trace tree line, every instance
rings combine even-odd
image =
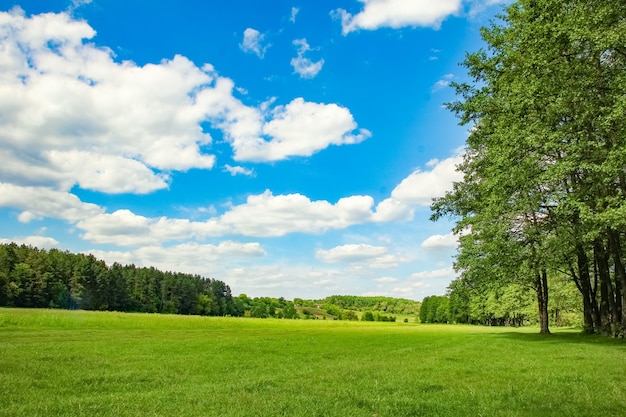
[[[318,317],[327,317],[337,320],[351,320],[392,322],[396,322],[396,315],[413,316],[417,316],[420,309],[420,302],[413,300],[381,296],[332,295],[322,299],[312,300],[307,300],[299,298],[294,298],[294,303],[305,316],[309,318],[313,316]]]
[[[216,316],[227,315],[240,316],[244,314],[244,307],[237,298],[232,297],[230,288],[224,282],[195,275],[173,272],[165,272],[155,269],[115,263],[111,266],[89,254],[75,254],[54,249],[46,250],[13,243],[0,245],[0,306],[100,310],[159,313],[211,315]]]
[[[626,330],[626,31],[624,25],[626,2],[611,0],[520,0],[508,6],[499,21],[481,30],[486,47],[467,56],[464,63],[471,81],[452,84],[460,98],[447,106],[459,117],[461,124],[471,127],[459,169],[464,176],[445,197],[436,200],[432,205],[434,221],[442,216],[451,216],[457,220],[455,230],[460,236],[460,248],[454,264],[460,275],[452,290],[462,288],[478,294],[513,285],[533,288],[541,332],[549,333],[551,283],[566,276],[576,288],[585,332],[622,336]]]
[[[400,298],[396,298],[381,296],[362,296],[340,295],[333,295],[317,301],[319,304],[332,306],[336,306],[341,309],[359,311],[366,311],[366,310],[392,314],[415,315],[419,312],[420,303],[418,301]]]
[[[358,312],[365,311],[360,318],[366,321],[396,321],[392,313],[415,314],[419,309],[419,302],[383,297],[334,296],[319,300],[305,300],[296,298],[293,302],[284,298],[260,297],[251,298],[244,294],[233,296],[230,287],[221,281],[196,275],[176,272],[164,272],[152,267],[140,267],[115,263],[110,266],[90,254],[76,254],[55,249],[47,250],[25,245],[11,244],[0,244],[0,306],[36,308],[53,308],[198,315],[289,319],[326,317],[342,320],[359,320]]]
[[[449,285],[447,295],[443,296],[430,296],[423,299],[419,314],[420,322],[425,323],[456,323],[495,326],[512,326],[517,327],[537,324],[539,320],[534,292],[532,287],[514,283],[503,285],[499,284],[490,286],[475,287],[467,279],[457,279]],[[550,325],[559,326],[572,326],[581,327],[583,323],[583,313],[577,288],[565,275],[556,275],[551,279],[550,286],[551,295],[548,305],[548,316]]]

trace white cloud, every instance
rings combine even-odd
[[[430,61],[435,61],[439,59],[439,55],[442,51],[438,49],[434,49],[434,48],[430,50],[431,54],[428,59]]]
[[[393,288],[383,291],[377,293],[371,292],[370,295],[382,295],[420,300],[429,295],[442,295],[445,291],[446,285],[456,277],[453,268],[442,269],[418,272],[413,274],[407,279],[403,280],[387,279],[375,280],[381,283],[378,287],[382,289],[384,284],[396,284]]]
[[[454,268],[451,267],[447,268],[428,271],[424,271],[411,274],[410,278],[415,281],[420,282],[423,280],[440,279],[444,278],[450,281],[455,278],[455,273]]]
[[[140,245],[150,244],[155,242],[155,238],[150,234],[150,223],[149,219],[143,216],[136,215],[128,210],[125,209],[116,211],[111,214],[105,213],[83,219],[77,223],[78,228],[86,231],[81,237],[87,240],[99,243],[115,243],[121,246]]]
[[[403,202],[400,201],[393,198],[387,198],[378,204],[372,220],[376,222],[406,221],[411,220],[414,214],[414,210],[409,206]]]
[[[236,291],[255,294],[255,296],[274,296],[280,295],[291,299],[295,297],[320,298],[331,294],[346,293],[347,289],[344,283],[345,275],[341,270],[319,268],[308,265],[291,265],[278,264],[274,265],[241,266],[226,268],[221,271],[221,277]]]
[[[347,271],[350,274],[358,276],[365,276],[373,270],[380,269],[391,269],[395,268],[401,263],[411,260],[397,255],[389,254],[387,248],[379,246],[374,246],[366,244],[347,244],[327,250],[316,250],[316,258],[325,263],[346,263],[351,264]]]
[[[269,190],[261,194],[248,196],[246,203],[230,207],[224,214],[218,216],[213,208],[212,217],[204,221],[194,221],[183,218],[170,218],[166,217],[150,218],[136,214],[128,210],[119,210],[109,213],[97,205],[82,202],[73,194],[44,187],[24,187],[0,182],[0,207],[12,207],[22,210],[18,217],[19,222],[28,222],[46,217],[58,218],[74,224],[82,232],[81,237],[95,243],[108,243],[122,246],[159,245],[165,242],[193,239],[200,240],[210,237],[237,235],[261,237],[276,237],[294,233],[322,233],[326,231],[343,229],[359,224],[408,220],[412,215],[411,204],[423,204],[430,201],[420,190],[420,181],[416,181],[413,174],[395,189],[391,198],[381,201],[373,212],[374,202],[372,196],[353,196],[342,198],[335,203],[323,200],[313,201],[301,194],[273,195]],[[428,186],[443,182],[435,179],[449,171],[452,159],[441,162],[435,161],[431,163],[432,171],[422,174]],[[407,260],[394,255],[380,254],[374,259],[370,260],[368,266],[372,268],[392,267]],[[448,244],[448,237],[431,237],[421,245],[427,248]],[[319,252],[327,260],[334,252],[326,253]],[[428,189],[428,197],[432,197],[432,190]]]
[[[194,101],[196,92],[210,87],[214,76],[196,67],[191,61],[181,56],[140,67],[130,62],[116,63],[112,51],[85,42],[95,36],[95,32],[86,22],[74,20],[66,13],[38,15],[28,18],[18,9],[8,13],[0,13],[3,24],[0,28],[0,115],[0,146],[4,162],[0,167],[0,180],[31,186],[52,185],[67,190],[75,184],[98,191],[143,193],[167,187],[166,176],[154,174],[152,168],[163,170],[185,170],[191,168],[212,168],[215,156],[202,153],[200,147],[210,143],[212,138],[201,130],[202,115]],[[93,169],[75,163],[78,158],[93,164]],[[121,181],[122,174],[137,181]]]
[[[442,79],[443,80],[439,80],[435,83],[431,89],[431,92],[436,92],[444,89],[450,85],[450,83],[448,80]]]
[[[310,79],[315,77],[322,69],[324,63],[324,59],[314,62],[310,59],[304,56],[306,52],[311,51],[311,48],[305,39],[299,39],[292,42],[298,49],[297,56],[291,60],[291,64],[294,69],[294,72],[300,75],[300,77]]]
[[[23,222],[27,222],[36,218],[51,217],[65,220],[70,222],[74,222],[88,217],[100,215],[104,210],[94,204],[81,202],[79,198],[72,194],[60,191],[56,191],[43,187],[24,187],[11,184],[0,183],[0,207],[10,207],[19,209],[25,211],[20,215],[19,220]]]
[[[244,52],[256,54],[259,58],[263,58],[266,51],[272,45],[264,44],[265,39],[265,35],[260,33],[259,31],[252,28],[246,28],[243,34],[243,41],[240,47]]]
[[[162,217],[158,218],[146,218],[125,209],[106,214],[100,207],[83,203],[75,196],[61,192],[53,192],[44,188],[18,187],[7,184],[0,184],[0,206],[17,207],[24,211],[19,218],[24,222],[47,216],[60,218],[74,223],[83,232],[82,237],[95,243],[112,243],[124,246],[145,245],[155,245],[163,242],[231,235],[238,235],[258,237],[276,237],[294,233],[321,233],[331,230],[344,229],[357,224],[403,221],[412,219],[414,205],[428,205],[433,197],[442,196],[460,174],[454,170],[460,156],[441,161],[433,160],[427,164],[431,171],[416,171],[402,181],[392,192],[392,196],[379,203],[374,211],[374,199],[370,196],[351,196],[340,199],[335,203],[323,200],[313,201],[301,194],[274,195],[268,190],[261,194],[248,196],[246,203],[230,207],[224,214],[200,221]],[[424,240],[422,248],[433,248],[453,245],[454,237],[437,235]],[[371,268],[391,267],[407,260],[400,257],[390,255],[378,257],[370,263]],[[328,260],[333,253],[320,252],[320,256]],[[230,167],[233,172],[239,172],[236,168]],[[69,207],[74,211],[68,211],[63,207]]]
[[[72,0],[71,3],[72,3],[72,7],[69,9],[75,8],[73,9],[80,7],[84,5],[90,4],[93,1],[91,0]]]
[[[230,235],[239,235],[259,237],[277,237],[292,233],[320,233],[333,229],[342,229],[353,225],[367,222],[372,216],[373,199],[368,196],[354,196],[341,199],[334,204],[324,201],[312,201],[301,194],[275,195],[268,191],[262,194],[249,196],[245,204],[235,206],[221,216],[212,218],[206,221],[191,221],[186,219],[160,218],[149,218],[135,214],[128,210],[118,210],[112,213],[97,213],[77,220],[76,226],[84,232],[81,236],[85,239],[95,243],[112,243],[123,246],[154,245],[164,242]]]
[[[455,156],[442,161],[436,160],[430,161],[427,165],[432,168],[430,171],[424,171],[416,170],[401,182],[392,192],[392,198],[405,204],[414,205],[429,206],[432,202],[433,198],[443,197],[447,191],[451,191],[453,182],[462,180],[462,174],[456,170],[456,166],[462,162],[462,156]]]
[[[295,23],[297,14],[299,13],[299,8],[295,7],[292,7],[291,11],[290,22]]]
[[[470,9],[468,14],[470,18],[474,18],[484,12],[490,7],[497,4],[504,3],[508,4],[513,2],[515,0],[468,0],[469,5]]]
[[[446,74],[431,87],[431,92],[436,92],[442,90],[446,88],[450,85],[451,80],[454,78],[454,74]]]
[[[138,161],[120,156],[73,150],[69,151],[59,151],[54,150],[43,153],[50,163],[50,167],[59,174],[66,176],[68,185],[64,188],[70,188],[73,182],[77,181],[81,188],[101,191],[107,193],[134,193],[143,194],[167,187],[169,177],[164,174],[157,174]]]
[[[357,129],[357,125],[349,110],[338,105],[308,102],[298,97],[285,106],[277,106],[273,109],[269,109],[270,102],[262,103],[259,109],[246,106],[232,96],[233,82],[225,78],[218,78],[214,88],[204,90],[198,94],[197,102],[205,109],[208,119],[225,133],[225,138],[233,148],[235,161],[269,162],[285,159],[291,156],[309,156],[326,148],[331,145],[346,145],[359,143],[372,135],[365,129]]]
[[[17,237],[10,239],[0,238],[0,244],[9,244],[13,242],[17,243],[19,245],[23,244],[29,246],[45,249],[49,249],[56,248],[60,243],[55,239],[50,237],[40,236],[27,236],[25,237]]]
[[[438,27],[445,18],[460,11],[461,0],[359,0],[364,6],[363,10],[357,14],[353,15],[342,9],[335,10],[334,15],[341,19],[343,34],[362,29],[367,30],[373,30],[383,27],[397,28],[406,27]]]
[[[234,207],[219,218],[219,224],[227,228],[232,233],[261,237],[280,236],[295,232],[310,233],[319,233],[332,229],[342,229],[355,224],[366,222],[372,216],[371,209],[374,200],[368,196],[354,196],[343,198],[333,204],[325,200],[313,201],[300,194],[292,194],[275,196],[267,190],[264,194],[248,196],[246,204]]]
[[[394,283],[399,281],[398,278],[392,277],[381,277],[373,280],[381,284],[385,284]]]
[[[192,243],[186,243],[167,247],[157,246],[146,246],[130,251],[125,252],[93,250],[87,251],[98,258],[104,260],[108,263],[118,262],[124,264],[132,263],[139,266],[154,267],[163,270],[167,270],[211,276],[211,272],[216,269],[215,263],[231,260],[241,260],[247,258],[258,258],[266,255],[265,249],[257,242],[245,243],[230,241],[224,241],[216,245]]]
[[[326,104],[307,102],[301,98],[297,98],[285,106],[277,106],[272,113],[272,119],[263,126],[263,132],[271,137],[270,141],[259,140],[246,142],[244,146],[235,145],[236,159],[244,160],[271,161],[284,159],[290,156],[309,156],[331,145],[338,145],[357,144],[370,137],[371,133],[365,129],[357,129],[356,123],[348,110],[335,104]]]
[[[0,13],[0,105],[0,181],[23,186],[44,186],[66,191],[77,185],[83,188],[108,193],[147,193],[169,187],[169,171],[185,171],[192,168],[212,169],[216,157],[206,151],[213,138],[201,128],[205,121],[222,130],[238,161],[268,162],[298,155],[308,156],[331,145],[355,144],[370,136],[369,132],[358,128],[349,110],[333,104],[309,103],[298,97],[286,106],[269,109],[270,103],[263,103],[257,108],[247,106],[233,96],[234,84],[231,79],[219,76],[209,63],[200,68],[183,56],[139,67],[131,61],[116,62],[112,51],[89,42],[96,33],[86,22],[75,20],[67,13],[51,13],[26,17],[20,9]],[[248,30],[248,41],[261,40],[262,36]],[[258,42],[258,53],[267,47]]]
[[[320,260],[327,263],[339,263],[363,261],[381,257],[383,255],[387,254],[387,250],[385,247],[375,246],[364,244],[348,244],[346,245],[340,246],[327,250],[318,250],[316,253],[316,257]]]
[[[224,167],[224,171],[230,173],[232,177],[233,176],[239,175],[250,176],[254,176],[254,170],[239,166],[232,166],[228,164],[227,163]]]
[[[33,213],[29,211],[24,211],[18,215],[18,221],[21,223],[29,223],[34,220],[39,220],[43,219],[42,217]]]
[[[442,235],[438,234],[430,236],[422,242],[421,246],[422,248],[431,249],[441,248],[456,247],[458,244],[458,237],[452,233],[448,233],[450,234]]]
[[[109,243],[123,246],[156,245],[166,242],[230,235],[265,237],[277,237],[292,233],[322,233],[328,230],[344,229],[353,225],[380,220],[372,210],[374,202],[371,196],[352,196],[340,199],[334,204],[324,200],[312,201],[302,194],[273,195],[269,190],[262,194],[249,196],[245,204],[234,206],[222,215],[203,221],[162,217],[150,218],[136,214],[126,209],[117,210],[111,213],[96,205],[82,202],[75,195],[42,187],[24,187],[0,183],[0,207],[11,207],[23,210],[18,219],[23,223],[46,217],[58,218],[74,224],[82,231],[81,238],[96,243]],[[397,257],[378,257],[378,265],[394,264],[402,260]]]

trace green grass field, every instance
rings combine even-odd
[[[422,325],[411,323],[382,323],[194,317],[73,311],[0,309],[0,416],[338,416],[456,416],[626,416],[626,342],[619,340],[579,335],[576,331],[562,331],[547,337],[536,334],[536,329],[523,329]]]

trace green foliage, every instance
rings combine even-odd
[[[288,319],[295,319],[299,318],[298,312],[297,311],[293,303],[287,303],[283,310],[282,309],[283,318]]]
[[[366,311],[362,314],[361,321],[375,321],[375,319],[374,314],[370,311]]]
[[[491,325],[521,326],[529,324],[534,325],[538,324],[538,319],[534,295],[534,289],[514,283],[503,285],[489,285],[485,283],[481,286],[471,285],[467,279],[456,279],[449,285],[449,305],[448,309],[449,321],[457,323]],[[580,303],[579,294],[574,283],[563,274],[554,274],[550,281],[551,295],[548,307],[551,325],[560,327],[582,326],[582,309]]]
[[[362,311],[368,310],[373,311],[377,311],[382,313],[411,315],[418,314],[420,303],[416,301],[407,299],[378,296],[360,296],[334,295],[318,301],[319,304],[336,306],[337,308],[345,310]]]
[[[14,243],[0,245],[0,306],[51,308],[121,311],[152,312],[179,314],[222,315],[243,315],[243,310],[233,299],[229,288],[224,282],[195,275],[160,271],[153,268],[138,268],[133,265],[123,266],[117,262],[110,266],[90,255],[61,252],[55,249],[48,251],[24,245],[19,246]]]
[[[449,300],[447,296],[430,296],[424,298],[422,302],[419,314],[420,321],[423,323],[447,323],[449,320]]]
[[[565,271],[579,290],[586,331],[610,334],[626,331],[626,279],[624,247],[626,243],[626,116],[626,32],[624,24],[626,2],[607,0],[518,0],[507,7],[500,21],[480,31],[487,47],[468,55],[464,63],[471,81],[454,84],[460,99],[448,105],[462,123],[471,125],[463,160],[459,167],[465,177],[444,197],[435,201],[433,219],[450,214],[457,219],[456,232],[465,231],[455,265],[467,287],[483,293],[462,301],[466,306],[452,311],[455,316],[485,320],[504,317],[497,304],[513,302],[510,291],[519,291],[513,285],[534,288],[541,330],[547,334],[550,315],[549,282]],[[510,306],[520,314],[523,306]]]

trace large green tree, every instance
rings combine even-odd
[[[607,333],[626,324],[624,307],[624,234],[626,227],[626,2],[610,0],[520,0],[507,7],[500,21],[481,31],[486,48],[468,55],[464,64],[472,81],[454,85],[461,99],[448,105],[459,116],[461,123],[471,126],[461,170],[465,180],[454,185],[454,190],[433,204],[434,218],[450,214],[458,218],[457,231],[465,231],[456,265],[463,279],[532,285],[536,291],[541,332],[548,333],[548,276],[562,270],[567,271],[581,293],[585,314],[586,331]]]

